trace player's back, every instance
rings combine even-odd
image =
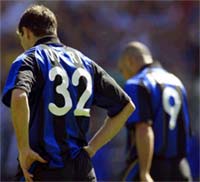
[[[86,137],[85,135],[88,129],[90,110],[92,104],[93,92],[93,68],[90,60],[78,51],[72,48],[63,46],[47,45],[42,44],[35,47],[34,52],[39,69],[38,70],[39,83],[37,84],[37,92],[33,92],[32,99],[34,101],[31,105],[31,113],[33,114],[31,117],[30,137],[32,148],[48,157],[53,158],[49,166],[57,167],[61,167],[63,159],[62,156],[66,158],[68,157],[72,158],[76,156],[82,146],[86,145]]]
[[[22,89],[27,95],[30,113],[29,126],[29,140],[31,148],[47,160],[50,168],[54,168],[63,167],[66,160],[76,158],[81,151],[83,147],[87,145],[86,134],[89,128],[90,110],[91,106],[94,105],[101,107],[107,110],[107,114],[110,118],[116,115],[129,103],[129,98],[119,86],[101,67],[77,50],[63,45],[55,36],[49,36],[39,39],[34,46],[16,58],[11,67],[3,92],[2,100],[4,104],[10,107],[11,105],[12,89]]]
[[[128,82],[138,85],[146,90],[145,93],[147,96],[147,104],[144,109],[150,113],[155,137],[154,146],[154,152],[155,156],[164,157],[180,157],[185,156],[187,150],[188,144],[187,146],[189,131],[189,115],[187,106],[186,93],[185,89],[183,85],[179,79],[174,75],[168,72],[159,66],[151,65],[153,66],[148,66],[141,71]],[[137,113],[137,107],[136,110]]]
[[[186,96],[186,92],[184,87],[180,80],[174,75],[168,72],[162,68],[151,68],[147,70],[146,79],[147,79],[146,84],[150,91],[152,100],[153,127],[155,135],[155,155],[163,157],[182,157],[186,155],[187,150],[187,146],[189,131],[189,120]]]

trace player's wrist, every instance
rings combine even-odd
[[[31,149],[29,144],[18,144],[18,148],[19,152],[23,152],[27,151]]]
[[[86,145],[88,146],[83,147],[86,152],[87,152],[90,157],[93,157],[95,155],[96,151],[91,145]]]

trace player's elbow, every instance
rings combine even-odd
[[[26,100],[27,99],[27,95],[25,91],[21,89],[14,89],[12,92],[11,103],[11,108],[12,106],[12,105],[16,105],[22,101],[22,100]]]
[[[120,126],[126,122],[128,118],[133,112],[135,110],[135,106],[132,101],[129,101],[124,107],[121,112],[120,112],[116,115],[113,117],[111,117],[111,120],[116,120],[117,123],[120,123]]]
[[[131,101],[129,101],[129,102],[124,108],[120,114],[120,117],[122,117],[124,122],[126,122],[126,121],[130,115],[134,112],[135,108],[135,106],[133,102]]]
[[[136,133],[141,137],[147,136],[151,136],[152,137],[153,136],[153,132],[152,128],[150,124],[146,122],[139,122],[141,123],[137,123],[136,126]]]
[[[133,102],[131,100],[127,105],[128,109],[127,107],[128,113],[130,115],[134,112],[136,108]]]

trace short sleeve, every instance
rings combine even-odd
[[[126,93],[130,96],[136,107],[136,109],[129,118],[127,122],[127,126],[131,126],[138,122],[143,121],[148,121],[152,119],[152,112],[151,103],[150,94],[146,87],[140,84],[135,84],[137,83],[130,84],[130,83],[125,85],[125,89]]]
[[[22,89],[26,92],[28,96],[32,88],[36,81],[36,73],[35,62],[31,56],[21,55],[23,56],[18,57],[13,63],[9,72],[6,83],[3,90],[2,102],[7,106],[10,107],[11,98],[11,94],[13,89],[18,88]]]
[[[130,100],[129,96],[127,95],[111,76],[98,65],[95,63],[93,63],[94,71],[94,99],[93,104],[103,108],[107,110],[107,113],[109,117],[112,117],[116,115],[127,105]]]

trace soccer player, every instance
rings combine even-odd
[[[128,117],[134,111],[134,105],[129,97],[107,73],[103,69],[90,59],[77,50],[62,44],[57,37],[57,22],[54,13],[44,6],[40,5],[34,5],[25,10],[19,22],[17,33],[25,52],[15,59],[11,67],[3,93],[3,103],[11,107],[11,112],[18,145],[20,170],[16,176],[16,181],[23,180],[30,181],[34,180],[43,181],[96,181],[95,174],[90,159],[95,153],[99,149],[111,139],[123,126]],[[90,112],[91,105],[96,105],[106,109],[108,116],[102,126],[88,143],[86,140],[86,135],[89,126]]]
[[[119,59],[119,68],[125,79],[126,79],[125,90],[132,99],[136,106],[136,110],[129,118],[126,124],[128,135],[128,143],[127,141],[128,155],[127,166],[123,178],[124,181],[157,181],[186,181],[191,180],[190,169],[186,157],[188,149],[189,129],[189,118],[186,94],[186,90],[180,80],[174,75],[165,70],[158,62],[154,62],[151,54],[148,48],[143,44],[139,42],[130,42],[124,49]]]

